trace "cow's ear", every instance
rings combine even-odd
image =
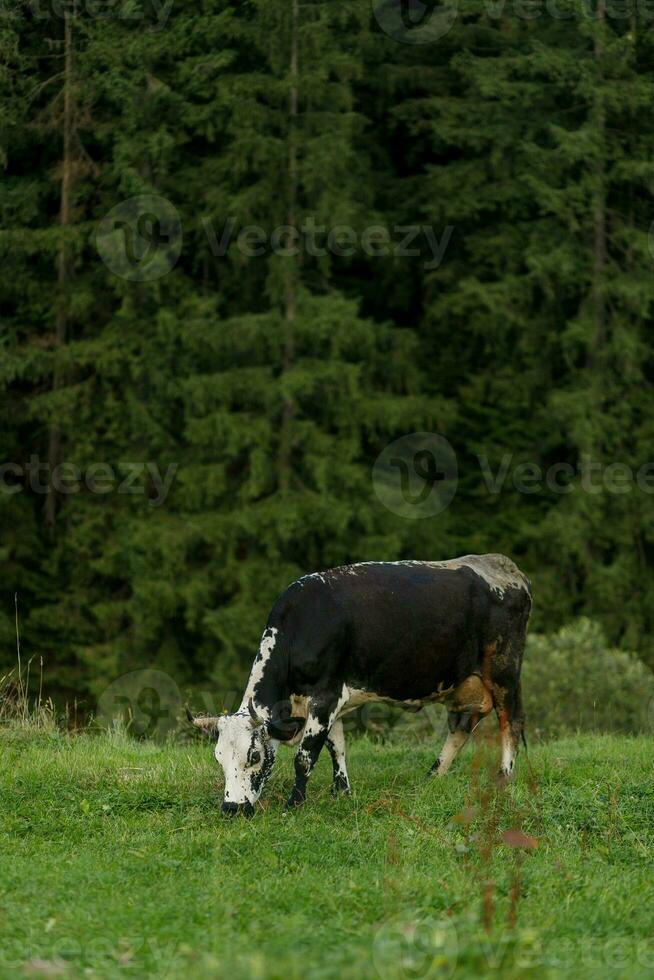
[[[270,721],[266,723],[266,729],[269,735],[273,738],[284,742],[292,740],[304,726],[306,722],[306,718],[302,717],[293,716],[286,719],[275,721]]]
[[[203,716],[194,717],[187,707],[186,712],[188,721],[201,731],[206,735],[217,740],[219,733],[218,723],[219,717]]]

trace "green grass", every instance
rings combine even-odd
[[[348,745],[354,797],[333,801],[329,793],[329,760],[320,760],[305,808],[285,816],[281,810],[291,782],[291,752],[283,752],[262,808],[251,821],[221,818],[219,773],[208,745],[158,746],[117,737],[70,736],[0,729],[0,976],[181,977],[271,978],[522,977],[651,977],[654,972],[654,744],[647,738],[586,736],[537,746],[529,752],[537,784],[530,779],[522,753],[517,780],[506,789],[474,789],[472,750],[464,751],[450,775],[440,782],[423,778],[437,751],[427,743],[378,744],[361,739]],[[536,850],[524,851],[501,844],[501,831],[520,828],[540,841]],[[494,920],[489,932],[482,927],[482,889],[488,881]],[[520,887],[515,927],[508,926],[511,887]],[[475,820],[465,808],[482,802]]]

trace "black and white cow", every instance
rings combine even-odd
[[[307,781],[325,744],[333,761],[335,791],[349,792],[342,716],[368,700],[383,701],[415,709],[429,703],[444,703],[448,712],[449,735],[429,774],[444,775],[476,723],[495,708],[499,721],[502,746],[501,774],[511,774],[524,722],[519,678],[532,599],[529,580],[508,557],[497,554],[467,556],[442,562],[408,561],[359,563],[304,576],[288,587],[272,608],[239,710],[221,717],[190,718],[194,724],[217,739],[214,755],[225,773],[224,813],[241,811],[251,814],[271,772],[279,745],[300,745],[295,759],[295,783],[287,805],[293,807],[305,801]]]

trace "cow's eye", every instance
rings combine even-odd
[[[261,757],[260,752],[256,751],[252,751],[250,755],[250,765],[256,765],[261,761]]]

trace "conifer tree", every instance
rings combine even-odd
[[[514,5],[464,5],[450,30],[431,44],[402,44],[384,34],[366,0],[338,3],[325,0],[180,0],[168,8],[138,0],[103,16],[79,0],[57,10],[18,0],[0,13],[1,256],[0,465],[10,462],[0,493],[0,661],[11,664],[14,648],[14,593],[18,591],[25,651],[46,657],[48,679],[63,698],[85,697],[88,708],[110,679],[132,666],[157,665],[183,684],[236,688],[247,669],[270,604],[282,587],[303,572],[357,559],[442,558],[465,552],[505,551],[520,561],[534,581],[536,627],[551,628],[582,612],[602,620],[612,643],[623,642],[652,662],[652,473],[622,494],[615,462],[637,469],[649,462],[652,419],[650,204],[652,187],[652,39],[645,11],[621,19],[601,1],[593,15],[573,1],[526,19]],[[447,510],[425,520],[409,520],[385,508],[375,495],[371,472],[378,453],[396,437],[423,430],[445,434],[459,458],[459,489]],[[439,239],[452,228],[441,263],[364,253],[361,233],[375,224],[390,229],[425,226]],[[39,493],[45,475],[28,469],[33,456],[51,473],[58,463],[72,464],[82,476],[77,492]],[[100,464],[116,476],[108,493],[87,477]],[[529,486],[533,464],[560,484]],[[151,277],[138,264],[155,255]]]
[[[258,639],[266,611],[278,592],[302,572],[350,560],[398,554],[409,532],[405,522],[391,519],[373,497],[370,470],[374,457],[402,421],[411,418],[411,430],[428,424],[429,402],[421,398],[413,335],[360,317],[356,299],[343,295],[333,285],[333,255],[312,255],[303,236],[307,227],[329,229],[346,224],[359,231],[371,220],[370,197],[371,166],[362,137],[366,121],[355,111],[354,90],[360,71],[360,40],[368,14],[365,4],[338,4],[256,3],[256,16],[235,26],[234,45],[245,44],[219,93],[227,115],[227,139],[221,154],[222,181],[207,196],[211,225],[220,228],[231,218],[236,226],[259,225],[271,246],[260,256],[246,259],[234,243],[224,261],[224,277],[249,286],[250,298],[237,304],[230,297],[222,321],[195,319],[186,334],[187,343],[205,354],[203,368],[188,380],[186,407],[189,445],[194,463],[185,472],[195,485],[193,523],[208,561],[197,568],[187,588],[192,609],[201,610],[210,631],[202,654],[210,670],[218,643],[222,675],[227,654],[235,664],[245,664]]]
[[[589,493],[584,468],[626,464],[636,472],[649,458],[643,418],[649,418],[651,357],[646,338],[652,310],[646,223],[639,219],[651,191],[652,88],[641,64],[652,42],[638,19],[611,21],[601,3],[594,18],[572,3],[565,18],[521,19],[512,10],[496,15],[489,11],[459,23],[447,40],[453,51],[447,70],[434,72],[432,90],[401,106],[399,113],[418,138],[431,133],[434,158],[421,181],[425,212],[434,220],[448,220],[456,226],[448,261],[433,275],[421,336],[428,350],[450,352],[435,358],[437,383],[456,391],[459,424],[451,431],[467,472],[460,515],[469,524],[482,508],[476,550],[501,549],[535,563],[536,619],[546,626],[582,611],[602,617],[613,636],[652,650],[645,636],[651,616],[646,570],[652,497],[638,489],[620,495],[604,484]],[[518,465],[535,466],[553,482],[548,485],[513,479]],[[500,492],[487,492],[495,478]]]

